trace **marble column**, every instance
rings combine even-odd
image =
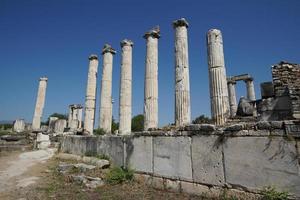
[[[188,47],[187,29],[189,25],[187,21],[183,18],[180,19],[173,22],[173,26],[175,30],[175,122],[176,126],[183,126],[191,123],[190,94],[189,70]]]
[[[106,44],[105,43],[103,50],[102,49],[103,59],[103,64],[102,79],[101,90],[100,109],[100,113],[99,128],[101,128],[107,133],[111,133],[112,115],[112,76],[113,60],[113,56],[116,52],[110,45]]]
[[[212,118],[216,125],[222,125],[226,123],[227,119],[230,115],[230,114],[227,83],[223,49],[223,43],[221,31],[216,29],[210,29],[207,34],[207,51],[208,55],[209,75],[210,96],[211,102],[211,112]]]
[[[120,86],[119,111],[119,132],[121,135],[126,134],[130,134],[131,130],[131,123],[132,101],[132,52],[133,42],[129,40],[126,39],[121,42],[122,53],[121,70]]]
[[[68,118],[68,128],[72,127],[71,126],[72,120],[72,111],[73,113],[72,109],[72,105],[69,105],[69,109]]]
[[[77,116],[78,122],[78,129],[81,129],[82,127],[82,109],[83,109],[81,105],[77,110],[77,114],[78,118]]]
[[[235,88],[236,82],[231,80],[229,80],[227,81],[228,89],[229,100],[230,110],[230,116],[233,117],[236,115],[237,109],[237,105],[236,92]]]
[[[94,125],[95,121],[95,117],[96,97],[97,80],[98,66],[98,59],[97,55],[91,55],[89,58],[89,65],[88,76],[86,92],[85,100],[84,123],[84,127],[83,132],[86,134],[92,135],[93,133]]]
[[[255,101],[256,100],[254,87],[253,78],[250,78],[245,80],[247,92],[247,98],[252,101]]]
[[[146,53],[145,72],[144,95],[144,130],[147,130],[151,128],[158,128],[158,40],[160,37],[160,31],[159,27],[155,27],[155,28],[145,33],[143,37],[146,39]]]
[[[45,101],[46,91],[48,78],[44,77],[41,77],[39,81],[39,85],[37,98],[35,108],[32,125],[32,129],[34,130],[38,130],[40,129],[41,121],[42,118]]]

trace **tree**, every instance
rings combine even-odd
[[[144,115],[140,114],[135,116],[132,118],[132,128],[131,128],[133,132],[143,131],[144,129]]]
[[[115,122],[115,120],[113,116],[112,118],[111,131],[113,133],[117,130],[119,129],[119,123]]]
[[[204,115],[200,115],[199,117],[195,118],[196,119],[191,122],[194,124],[200,124],[207,123],[208,124],[213,123],[213,120],[208,117],[207,117]]]

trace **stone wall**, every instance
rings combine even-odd
[[[291,102],[291,104],[292,116],[297,119],[299,119],[300,117],[300,78],[299,80],[300,74],[300,65],[298,64],[294,64],[285,62],[281,62],[278,64],[273,66],[272,69],[272,74],[274,87],[275,97],[281,97],[288,96]]]
[[[114,164],[121,166],[129,166],[149,181],[156,187],[192,193],[209,192],[213,190],[219,191],[223,188],[228,188],[233,191],[256,193],[266,186],[274,186],[280,190],[286,190],[300,198],[300,169],[299,165],[300,159],[300,124],[292,121],[285,122],[276,121],[272,122],[265,122],[237,124],[218,129],[211,125],[191,125],[177,131],[156,131],[135,133],[128,136],[104,136],[100,137],[92,136],[65,136],[61,147],[63,152],[83,155],[87,152],[94,152],[110,156]]]

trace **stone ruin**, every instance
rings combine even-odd
[[[264,186],[275,185],[281,189],[287,189],[295,195],[300,198],[300,139],[300,80],[300,65],[286,62],[282,62],[272,67],[272,82],[261,83],[261,99],[256,99],[254,87],[254,78],[248,74],[227,77],[223,49],[223,39],[221,31],[216,29],[209,30],[206,36],[210,94],[211,114],[214,124],[191,124],[191,114],[188,47],[188,30],[189,24],[186,19],[182,18],[172,22],[175,33],[175,92],[175,127],[167,130],[158,129],[158,43],[160,36],[160,28],[156,27],[146,32],[143,37],[146,41],[145,76],[144,89],[144,131],[139,133],[132,133],[131,128],[132,100],[132,63],[133,41],[126,39],[121,42],[121,69],[119,115],[120,127],[117,135],[111,135],[112,109],[113,105],[112,92],[112,78],[113,58],[116,52],[109,44],[105,44],[102,50],[103,64],[102,72],[99,120],[99,127],[106,132],[106,136],[100,137],[92,137],[95,123],[96,97],[98,66],[98,56],[93,54],[89,58],[89,65],[84,110],[84,122],[82,127],[82,112],[83,106],[76,104],[70,105],[68,122],[57,119],[50,119],[49,126],[50,132],[63,133],[70,132],[74,134],[81,133],[81,135],[63,136],[61,151],[82,155],[89,151],[110,156],[113,163],[119,166],[131,166],[146,180],[153,185],[161,188],[192,193],[213,192],[219,191],[223,188],[227,188],[232,192],[242,192],[257,195]],[[38,133],[42,148],[49,145],[47,137],[42,136],[40,122],[44,105],[47,82],[47,78],[40,78],[38,94],[32,126],[32,130]],[[246,95],[237,103],[235,84],[239,81],[244,81],[246,85]],[[293,140],[286,140],[292,136]]]

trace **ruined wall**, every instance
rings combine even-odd
[[[274,122],[263,122],[231,125],[222,129],[217,129],[212,125],[190,125],[181,130],[173,131],[161,131],[143,132],[128,136],[107,136],[99,137],[91,136],[87,137],[83,136],[68,136],[64,138],[62,145],[62,151],[67,153],[80,154],[82,155],[90,151],[100,154],[105,154],[111,157],[113,163],[120,166],[129,166],[134,169],[155,186],[157,187],[192,193],[199,193],[204,192],[209,193],[221,188],[229,188],[240,192],[246,191],[255,193],[266,186],[274,186],[281,190],[286,190],[300,197],[300,169],[299,165],[300,157],[300,124],[295,122],[290,121],[285,123],[276,121]]]
[[[287,96],[289,97],[292,114],[292,117],[298,119],[300,118],[300,65],[298,64],[293,64],[285,62],[281,62],[278,64],[273,66],[272,69],[272,74],[274,87],[275,97],[280,98]]]

